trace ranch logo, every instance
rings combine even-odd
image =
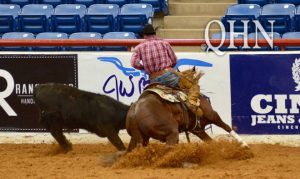
[[[295,87],[295,91],[300,91],[300,57],[298,60],[296,57],[294,64],[293,62],[292,71],[293,78],[294,82],[298,85]]]
[[[41,129],[38,122],[38,113],[33,97],[34,90],[35,86],[44,83],[61,83],[77,87],[77,55],[32,55],[30,54],[26,55],[20,54],[22,55],[0,55],[0,127],[0,131],[45,131]]]
[[[110,75],[105,81],[103,86],[102,89],[105,94],[113,94],[115,95],[115,99],[120,100],[120,97],[130,97],[137,93],[140,95],[145,87],[150,83],[149,78],[145,71],[141,70],[137,70],[131,67],[125,67],[121,61],[121,60],[116,57],[98,57],[97,59],[102,62],[106,62],[114,64],[114,66],[129,80],[125,82],[125,81],[120,80],[115,74]],[[182,58],[177,60],[177,64],[174,68],[178,68],[182,66],[208,67],[212,67],[212,64],[198,59],[186,59]],[[136,84],[134,80],[138,80]],[[113,84],[112,86],[108,84]]]
[[[7,85],[6,89],[3,90],[5,91],[0,92],[0,105],[4,110],[7,114],[9,116],[17,116],[16,112],[12,109],[12,108],[7,102],[5,99],[6,98],[12,94],[14,87],[14,81],[13,77],[8,71],[1,69],[0,70],[0,77],[4,78],[4,81],[5,79]]]

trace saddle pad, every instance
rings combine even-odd
[[[164,99],[170,102],[176,103],[180,102],[185,101],[187,100],[187,96],[184,92],[177,90],[172,90],[172,93],[170,93],[170,90],[165,90],[158,88],[151,88],[144,90],[144,92],[149,91],[153,92],[157,94],[163,99]]]

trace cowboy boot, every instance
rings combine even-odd
[[[191,103],[192,105],[199,106],[200,104],[199,98],[200,94],[200,89],[199,85],[193,85],[189,90],[187,96],[187,98],[190,104]]]
[[[189,101],[186,101],[185,103],[190,111],[194,114],[199,117],[202,117],[203,116],[203,112],[201,108],[199,107],[201,106],[192,105],[194,104],[189,103]]]

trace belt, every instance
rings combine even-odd
[[[170,67],[169,67],[165,69],[160,71],[154,72],[149,75],[150,79],[151,80],[169,71],[173,71],[174,69]]]

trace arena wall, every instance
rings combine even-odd
[[[218,56],[212,53],[190,53],[177,53],[178,59],[178,69],[182,70],[196,66],[198,70],[202,70],[206,74],[199,80],[202,93],[208,96],[213,106],[227,124],[231,125],[247,141],[251,143],[277,143],[289,145],[299,145],[299,114],[300,98],[298,84],[300,85],[300,70],[299,54],[291,52],[229,53],[223,56]],[[75,86],[80,89],[97,93],[106,94],[127,104],[136,101],[148,81],[148,77],[144,72],[133,69],[130,64],[131,52],[104,52],[32,53],[8,53],[0,53],[0,137],[0,143],[48,143],[55,140],[39,126],[37,110],[32,99],[32,85],[48,82],[57,82]],[[67,134],[73,143],[91,143],[108,141],[88,133],[84,129]],[[215,126],[211,126],[207,130],[208,134],[217,138],[225,138],[225,131]],[[120,134],[123,140],[128,141],[129,137],[124,129]],[[185,137],[181,135],[181,141],[185,141]]]

